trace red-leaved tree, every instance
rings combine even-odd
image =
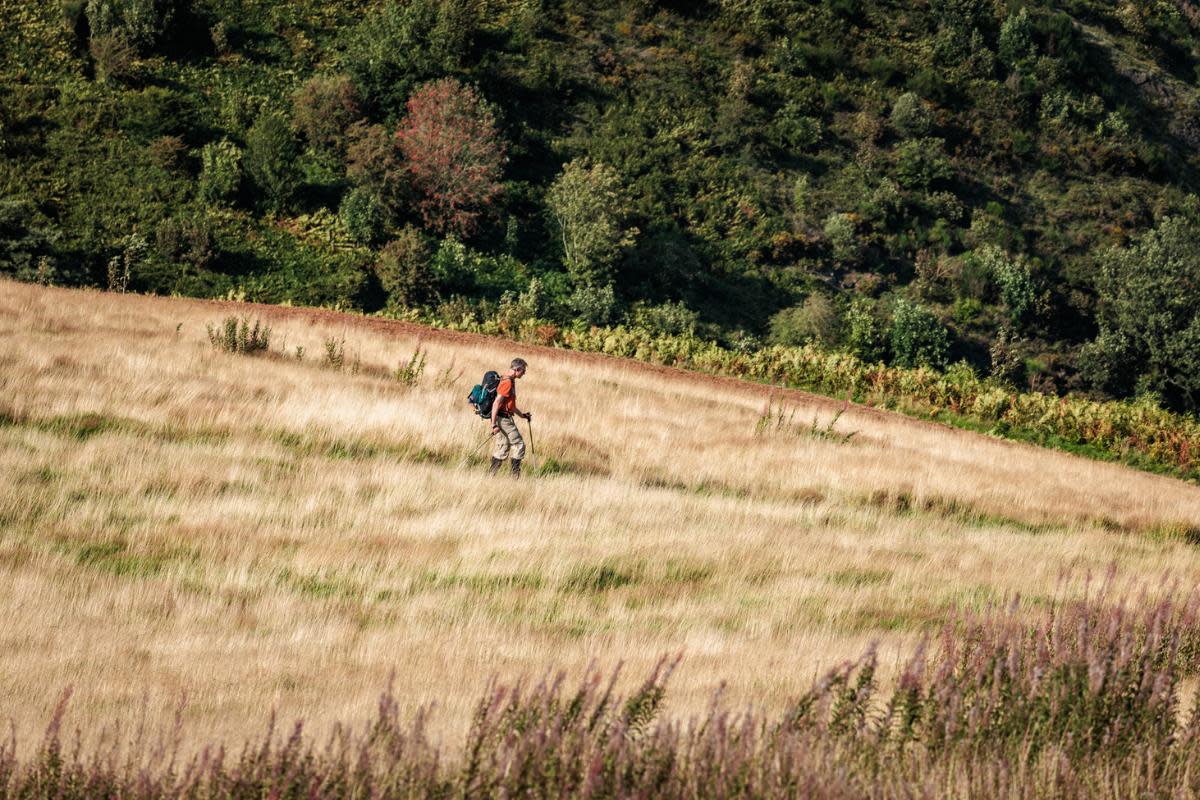
[[[480,217],[501,193],[500,177],[505,160],[505,147],[498,134],[493,115],[475,90],[450,77],[427,83],[417,88],[407,102],[407,113],[395,136],[418,197],[417,206],[426,225],[436,231],[467,236],[475,230]]]

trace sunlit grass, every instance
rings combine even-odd
[[[85,720],[146,709],[167,716],[184,693],[195,730],[238,735],[259,730],[265,708],[276,703],[316,725],[364,715],[391,673],[406,709],[436,698],[444,725],[461,726],[490,675],[535,674],[554,664],[579,676],[595,658],[605,670],[622,659],[640,676],[664,653],[684,653],[671,699],[678,710],[700,709],[722,679],[730,699],[779,708],[818,672],[880,640],[883,676],[955,607],[982,608],[1020,596],[1028,608],[1079,593],[1086,575],[1117,566],[1119,582],[1158,586],[1165,574],[1195,583],[1200,490],[1177,481],[816,399],[737,384],[477,338],[456,340],[382,321],[300,311],[56,290],[0,282],[0,574],[2,714],[27,729],[43,724],[62,686],[75,686],[74,715]],[[471,383],[518,354],[532,364],[520,387],[522,405],[534,410],[534,449],[525,480],[486,479],[487,429],[464,402]],[[270,325],[272,351],[250,356],[214,351],[205,328],[233,315]],[[319,354],[330,337],[345,342],[345,362],[361,368],[323,366]],[[421,376],[404,382],[392,375],[421,347],[428,362]],[[772,425],[782,401],[795,419]]]

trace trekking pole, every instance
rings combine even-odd
[[[531,418],[527,418],[527,426],[529,433],[529,456],[531,460],[534,453],[534,442],[532,432],[532,423]]]
[[[466,465],[470,458],[476,454],[486,443],[492,440],[493,434],[489,432],[488,436],[483,440],[474,448],[465,455],[458,465],[460,468]]]

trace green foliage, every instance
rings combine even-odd
[[[617,305],[613,284],[596,285],[592,284],[585,284],[577,287],[568,302],[570,309],[579,323],[588,326],[605,325],[612,321],[616,313]]]
[[[162,42],[186,9],[182,7],[181,0],[87,0],[86,9],[87,22],[93,38],[117,36],[143,52],[147,52]]]
[[[428,241],[418,230],[408,225],[398,233],[397,237],[383,247],[375,264],[375,272],[383,288],[387,292],[389,305],[398,306],[411,306],[430,299],[434,281],[430,263],[432,255]]]
[[[295,95],[293,105],[293,119],[295,126],[311,147],[337,154],[344,152],[349,128],[361,117],[360,102],[350,78],[344,75],[316,75],[305,82]]]
[[[409,359],[400,363],[392,375],[395,380],[405,386],[412,387],[417,385],[424,373],[426,365],[426,352],[418,345]]]
[[[347,177],[357,186],[371,191],[383,202],[392,214],[404,202],[408,185],[406,170],[394,137],[383,125],[374,125],[358,122],[351,126],[347,134],[348,140],[346,162]]]
[[[351,240],[361,245],[374,245],[383,237],[387,223],[387,211],[383,202],[373,189],[359,186],[354,188],[346,194],[340,205],[338,214]]]
[[[803,303],[776,313],[770,320],[770,332],[769,341],[774,344],[791,346],[814,342],[820,345],[831,348],[839,342],[841,334],[841,320],[836,308],[829,298],[822,294],[812,294]]]
[[[829,243],[833,257],[839,262],[846,264],[854,264],[860,260],[865,249],[865,245],[858,233],[855,219],[852,215],[845,213],[836,213],[829,216],[824,223],[823,231]]]
[[[1193,411],[1200,408],[1200,228],[1195,217],[1168,217],[1131,246],[1110,251],[1104,258],[1097,287],[1102,301],[1099,315],[1100,333],[1085,352],[1085,366],[1097,383],[1123,395],[1152,390],[1177,407]]]
[[[137,52],[125,34],[119,31],[96,34],[89,40],[89,52],[95,65],[96,77],[101,83],[112,84],[128,81],[137,75]]]
[[[875,304],[866,298],[855,298],[851,303],[845,315],[845,340],[848,351],[863,361],[868,363],[882,361],[887,355],[886,325],[878,312]]]
[[[700,316],[682,302],[669,302],[656,305],[638,303],[630,310],[629,317],[632,324],[657,335],[680,336],[687,336],[695,334]]]
[[[568,163],[548,191],[547,204],[558,231],[563,253],[563,260],[568,272],[576,282],[585,285],[603,285],[611,279],[613,266],[624,247],[632,246],[637,230],[629,228],[625,220],[628,214],[620,178],[616,171],[603,163],[592,163],[585,159],[577,159]]]
[[[227,139],[209,143],[202,148],[200,155],[201,168],[198,184],[198,192],[200,199],[211,205],[228,202],[235,197],[241,183],[242,153],[238,147]]]
[[[210,221],[203,215],[181,215],[162,220],[155,229],[155,251],[160,258],[171,264],[186,265],[190,270],[198,271],[206,269],[214,258],[214,234]]]
[[[299,146],[286,117],[281,112],[263,111],[247,133],[247,143],[243,161],[246,173],[266,201],[268,208],[276,212],[285,210],[289,206],[302,178],[297,162],[299,154]]]
[[[53,258],[55,233],[45,228],[32,204],[18,199],[2,199],[0,203],[0,274],[31,282],[39,278],[39,270],[49,275],[39,282],[49,282],[54,276]]]
[[[1015,324],[1021,323],[1032,310],[1035,298],[1035,290],[1028,264],[1024,259],[1010,257],[993,244],[982,248],[979,255],[984,267],[992,277],[1000,291],[1001,299],[1007,309],[1011,321]]]
[[[1009,16],[1001,26],[999,38],[999,55],[1002,62],[1012,69],[1027,59],[1032,58],[1035,53],[1033,37],[1033,28],[1027,8],[1023,6]]]
[[[1147,346],[1125,328],[1101,323],[1097,283],[1104,252],[1183,212],[1200,179],[1192,144],[1200,36],[1171,3],[998,3],[988,0],[932,0],[902,8],[872,0],[814,3],[738,0],[708,6],[503,3],[493,9],[468,0],[264,4],[170,0],[68,0],[63,4],[16,4],[0,36],[0,187],[31,209],[22,225],[42,238],[9,235],[5,273],[52,283],[89,283],[127,289],[365,308],[454,303],[457,312],[526,334],[568,326],[578,317],[615,320],[623,303],[640,326],[662,331],[700,331],[753,353],[788,300],[818,290],[843,310],[853,295],[922,297],[962,326],[962,351],[985,370],[1003,319],[1023,355],[1042,357],[1057,389],[1158,394],[1177,408],[1188,407],[1177,376],[1164,366],[1143,377]],[[427,276],[410,271],[384,289],[385,256],[367,251],[409,225],[463,241],[431,247]],[[592,173],[597,185],[575,194],[594,205],[575,218],[600,233],[568,256],[555,206],[571,172]],[[439,114],[445,104],[427,101],[421,148],[416,146],[407,103],[433,84],[459,87],[440,96],[484,114]],[[847,318],[842,345],[873,359],[888,357],[888,333],[860,314],[858,334]],[[982,255],[989,244],[1012,256],[994,270]],[[485,161],[490,171],[471,194],[459,190]],[[1080,346],[1100,332],[1079,374]],[[537,311],[523,303],[537,274]],[[601,288],[596,297],[572,296],[587,283]],[[665,310],[680,299],[696,315]]]
[[[464,65],[477,32],[475,12],[469,0],[414,0],[399,3],[394,0],[371,12],[346,35],[341,54],[341,65],[352,78],[360,96],[383,117],[393,119],[398,118],[413,88],[421,82],[456,72]]]
[[[925,190],[952,177],[954,173],[953,168],[944,152],[944,141],[939,138],[924,138],[905,141],[897,147],[895,173],[896,179],[904,188]]]
[[[949,347],[949,333],[933,313],[924,307],[900,297],[893,308],[889,338],[893,361],[898,366],[907,368],[929,366],[940,369],[946,366]]]
[[[208,339],[213,348],[224,352],[240,354],[251,354],[268,351],[270,342],[271,330],[269,326],[265,326],[256,318],[252,327],[246,317],[228,317],[220,324],[215,326],[211,324],[206,325]]]
[[[917,138],[927,136],[933,126],[933,114],[920,96],[913,92],[906,92],[898,98],[892,108],[890,118],[892,126],[904,137]]]

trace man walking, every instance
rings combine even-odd
[[[527,362],[520,358],[514,358],[510,365],[510,369],[501,379],[496,391],[496,396],[491,415],[492,432],[496,437],[496,446],[490,468],[490,474],[495,474],[504,460],[511,456],[511,473],[516,478],[520,478],[521,462],[525,454],[525,444],[513,416],[519,416],[527,420],[531,419],[531,413],[523,412],[517,407],[515,382],[526,373]]]

